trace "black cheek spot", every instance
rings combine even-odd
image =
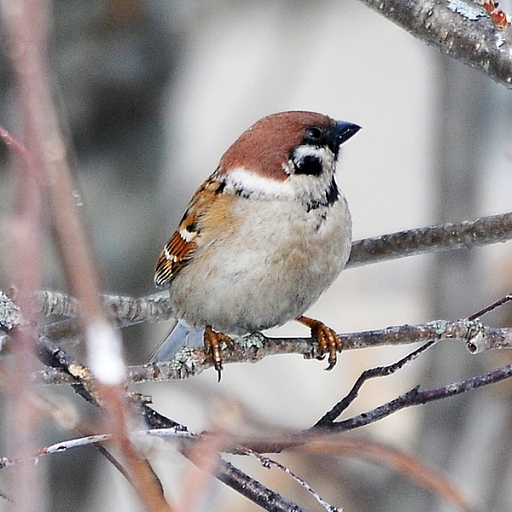
[[[299,161],[294,161],[295,174],[302,174],[309,175],[318,176],[323,173],[323,168],[322,161],[318,158],[314,156],[305,156]]]

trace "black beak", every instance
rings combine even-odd
[[[362,128],[355,124],[347,122],[341,121],[337,121],[336,126],[336,130],[335,135],[338,146],[345,142],[358,132]]]

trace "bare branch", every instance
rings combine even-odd
[[[328,512],[342,512],[341,510],[331,505],[327,502],[305,481],[293,472],[287,467],[276,461],[260,454],[249,449],[246,449],[246,454],[250,455],[258,459],[264,467],[269,468],[273,466],[286,473],[302,487],[313,496],[316,501]]]
[[[404,231],[361,240],[354,242],[347,268],[355,267],[399,258],[428,253],[477,247],[512,240],[512,212],[503,214],[485,217],[457,224],[452,223]],[[116,322],[120,328],[140,323],[164,321],[172,317],[167,292],[159,292],[148,296],[134,297],[107,294],[102,296],[103,304],[110,319]],[[34,304],[38,312],[47,316],[62,316],[68,318],[77,318],[80,311],[80,304],[76,299],[64,293],[52,291],[41,291],[34,294]],[[52,323],[42,328],[42,332],[55,340],[63,337],[72,338],[80,336],[79,326],[74,322]],[[17,308],[6,294],[1,294],[0,299],[0,327],[12,327],[13,317],[18,323],[21,318]],[[494,344],[489,346],[499,348],[505,345]],[[494,336],[486,341],[495,343]]]
[[[347,395],[339,402],[316,423],[313,427],[328,427],[338,418],[357,397],[360,389],[367,380],[377,377],[382,377],[390,375],[402,368],[406,364],[411,362],[420,356],[424,352],[435,344],[435,341],[430,341],[397,362],[388,366],[372,368],[363,372],[357,380]]]
[[[350,430],[364,426],[384,418],[397,411],[407,407],[422,405],[434,401],[462,394],[475,389],[502,381],[512,377],[512,365],[506,366],[489,372],[460,382],[450,384],[439,388],[422,390],[418,386],[387,403],[372,410],[351,418],[331,424],[327,429],[332,432],[340,432]]]
[[[449,8],[449,2],[433,0],[361,0],[368,6],[386,17],[429,45],[437,47],[440,51],[474,68],[482,71],[499,83],[504,85],[508,88],[512,88],[512,56],[509,42],[505,41],[503,33],[496,30],[490,18],[482,11],[481,16],[486,16],[476,20],[472,20]]]
[[[315,426],[298,434],[289,434],[267,438],[245,439],[237,442],[260,453],[273,453],[280,452],[286,449],[295,448],[327,439],[329,434],[351,431],[378,421],[404,408],[426,404],[438,400],[462,394],[488,385],[497,383],[512,377],[512,364],[460,382],[446,385],[438,388],[421,390],[419,385],[409,391],[390,401],[369,411],[364,412],[351,418],[321,426]]]
[[[413,229],[357,241],[353,243],[350,258],[346,266],[348,268],[416,255],[453,250],[466,249],[512,240],[512,212],[503,214],[490,216],[455,224],[451,223],[429,227]]]
[[[440,320],[418,325],[395,326],[380,330],[338,334],[344,349],[364,348],[386,345],[397,345],[431,341],[450,340],[464,340],[470,352],[477,353],[494,348],[503,348],[512,346],[512,328],[492,328],[484,326],[477,317],[510,301],[508,295],[467,319],[451,322]],[[269,338],[260,333],[235,338],[234,348],[225,352],[224,362],[256,362],[270,355],[292,353],[300,354],[307,358],[315,358],[320,356],[319,344],[313,338]],[[188,378],[197,375],[212,365],[210,356],[201,348],[185,347],[179,350],[173,361],[156,363],[129,368],[129,382],[157,381]],[[5,296],[5,300],[1,301],[0,313],[4,315],[5,319],[0,318],[0,324],[12,323],[12,318],[21,321],[15,304]],[[46,383],[59,383],[68,382],[60,374],[46,370],[39,373],[35,380]],[[57,331],[63,323],[57,322]],[[52,332],[51,325],[44,330]],[[58,365],[46,362],[50,367]],[[63,322],[68,327],[68,321]],[[55,350],[61,350],[55,345]]]
[[[493,348],[512,347],[512,328],[493,328],[485,326],[478,321],[461,320],[453,322],[439,320],[424,324],[393,326],[380,330],[338,334],[343,343],[343,350],[367,348],[381,346],[391,346],[432,341],[463,341],[470,352],[474,353]],[[250,335],[234,339],[235,343],[233,348],[223,352],[223,363],[257,362],[268,356],[279,354],[298,354],[309,359],[320,355],[320,347],[313,338],[277,338],[267,337],[260,333],[254,333]],[[154,382],[189,378],[198,375],[213,365],[210,356],[201,348],[183,347],[172,361],[127,367],[128,381],[132,383]],[[57,384],[70,383],[69,379],[59,371],[47,368],[34,374],[35,383],[44,384]]]
[[[342,333],[338,334],[343,344],[343,350],[366,348],[380,346],[401,345],[422,342],[448,340],[463,340],[470,351],[474,351],[477,342],[478,346],[484,342],[489,348],[512,343],[512,328],[493,328],[487,327],[476,321],[470,322],[466,320],[451,322],[440,320],[425,324],[396,326],[380,330],[367,331],[356,333]],[[299,354],[309,359],[320,356],[320,348],[316,340],[309,338],[269,338],[257,332],[252,335],[236,338],[234,347],[223,352],[223,364],[239,362],[257,362],[267,356],[279,354]],[[132,383],[190,378],[213,366],[210,356],[201,348],[193,349],[188,347],[179,350],[172,362],[154,363],[128,368],[128,378]]]
[[[456,224],[451,223],[423,228],[418,228],[356,241],[352,245],[351,255],[346,268],[350,268],[395,259],[428,253],[477,247],[512,240],[512,212],[503,214],[485,217]],[[135,298],[127,296],[103,295],[103,302],[110,319],[115,320],[121,328],[139,323],[164,321],[172,317],[167,292],[159,292],[147,296]],[[68,295],[58,292],[37,292],[35,299],[38,310],[45,315],[57,315],[73,318],[79,314],[79,303]]]
[[[303,511],[296,505],[289,502],[273,491],[267,488],[231,464],[219,458],[215,476],[220,480],[269,512],[299,512]],[[77,392],[87,400],[96,405],[100,405],[95,397],[93,376],[72,357],[59,347],[43,336],[38,338],[38,356],[43,363],[56,368],[68,374],[74,381],[73,386]],[[187,436],[188,428],[162,415],[153,409],[138,394],[127,392],[126,397],[138,410],[150,429],[170,429],[178,435]],[[182,453],[187,456],[186,452]]]
[[[64,293],[52,291],[39,291],[34,294],[35,303],[40,313],[46,316],[62,316],[68,318],[77,318],[79,314],[79,304],[78,300]]]

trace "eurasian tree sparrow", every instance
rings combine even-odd
[[[167,360],[177,337],[182,342],[204,335],[204,344],[210,352],[220,379],[222,364],[219,342],[233,343],[228,334],[240,335],[275,327],[294,319],[308,326],[320,345],[320,354],[329,353],[329,370],[333,367],[342,344],[334,331],[318,321],[302,315],[336,279],[348,259],[351,246],[351,217],[345,198],[338,188],[334,177],[340,146],[361,128],[351,123],[334,120],[322,114],[304,111],[291,111],[271,115],[258,121],[238,138],[222,157],[216,170],[195,193],[176,231],[158,258],[154,280],[157,287],[169,287],[171,310],[180,323],[156,354],[154,360]]]

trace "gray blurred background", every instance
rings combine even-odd
[[[440,55],[355,0],[309,2],[267,1],[176,2],[169,0],[57,0],[53,4],[51,62],[56,91],[75,158],[79,201],[86,216],[106,291],[134,295],[153,293],[153,262],[174,229],[193,191],[215,168],[221,155],[242,131],[266,114],[289,109],[313,110],[362,125],[364,129],[345,146],[337,178],[351,205],[355,239],[441,222],[458,221],[512,209],[512,104],[510,92],[481,75]],[[153,396],[156,409],[196,431],[222,424],[239,433],[270,433],[282,428],[296,431],[310,426],[344,394],[363,369],[399,360],[409,349],[374,349],[342,354],[333,372],[324,372],[325,362],[305,361],[298,356],[276,356],[255,365],[227,365],[219,385],[213,370],[185,382],[141,386],[137,389]],[[356,331],[431,320],[464,318],[512,289],[512,247],[503,246],[410,259],[346,271],[309,313],[339,331]],[[510,384],[505,383],[461,397],[400,412],[353,435],[381,441],[418,455],[426,464],[445,473],[479,510],[507,511],[512,509],[511,416]],[[348,511],[458,511],[385,465],[342,456],[288,454],[279,458],[320,492],[327,501]],[[56,456],[39,464],[49,481],[46,509],[53,511],[140,510],[131,488],[91,447]],[[510,362],[507,352],[471,356],[462,344],[445,343],[396,376],[369,383],[349,412],[356,413],[389,400],[417,384],[437,387]],[[165,443],[156,443],[152,458],[169,494],[178,501],[188,463]],[[168,324],[124,331],[128,364],[142,364],[172,326]],[[263,469],[255,462],[232,457],[235,463],[308,510],[320,508],[283,474]],[[0,51],[0,124],[17,133],[6,45]],[[252,511],[260,509],[215,481],[201,510]],[[2,223],[8,217],[12,202],[7,149],[0,144]],[[48,230],[45,287],[58,290],[64,287]],[[67,389],[44,390],[63,405],[89,412]],[[0,240],[2,286],[9,286],[8,248]],[[47,444],[74,435],[57,426],[42,433]],[[305,328],[290,323],[278,332],[307,335]],[[512,314],[501,313],[488,321],[511,326]],[[1,474],[0,487],[7,488],[8,475]]]

